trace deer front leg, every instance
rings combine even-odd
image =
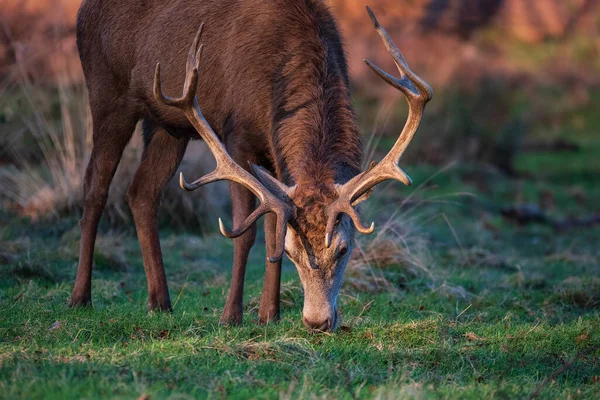
[[[234,240],[234,257],[231,282],[229,292],[224,310],[219,323],[225,325],[237,325],[242,323],[243,315],[243,292],[246,266],[249,253],[255,241],[256,233],[256,227],[254,224],[242,235]],[[252,212],[255,206],[255,196],[248,190],[239,184],[233,183],[229,184],[232,202],[233,226],[240,226]]]
[[[259,312],[259,322],[265,324],[272,321],[278,321],[280,317],[280,298],[281,260],[271,264],[267,259],[264,281],[263,290],[260,303]],[[275,250],[277,237],[276,236],[276,228],[277,220],[275,215],[271,214],[267,214],[265,220],[265,235],[267,254],[272,254]]]

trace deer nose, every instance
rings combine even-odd
[[[306,328],[307,328],[312,331],[319,332],[325,332],[331,329],[331,319],[327,319],[326,321],[322,322],[316,322],[303,318],[303,322]]]

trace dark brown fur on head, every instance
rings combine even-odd
[[[296,217],[294,227],[302,237],[306,238],[311,246],[305,246],[309,252],[317,253],[322,252],[325,247],[325,237],[327,221],[326,207],[334,201],[337,197],[336,189],[331,185],[316,185],[306,185],[298,186],[294,199],[294,203],[296,207]]]

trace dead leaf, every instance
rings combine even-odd
[[[583,333],[576,337],[575,340],[576,344],[578,344],[578,345],[584,342],[589,339],[589,335],[587,333]]]
[[[61,323],[57,319],[49,329],[50,333],[52,331],[54,331],[62,327]]]
[[[466,339],[469,341],[484,341],[487,339],[478,336],[474,333],[473,332],[469,332],[465,334]]]

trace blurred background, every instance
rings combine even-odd
[[[420,129],[402,164],[425,178],[451,164],[451,176],[495,201],[494,212],[519,219],[551,216],[561,223],[572,218],[594,218],[600,196],[597,181],[600,113],[600,0],[372,0],[368,2],[397,43],[414,71],[428,81],[436,92]],[[81,183],[91,145],[91,120],[75,42],[75,19],[80,0],[4,0],[0,6],[0,197],[4,212],[37,220],[75,214],[81,211]],[[328,0],[343,30],[351,69],[354,101],[367,146],[367,155],[375,157],[389,148],[402,128],[407,109],[403,98],[379,79],[361,61],[366,57],[390,72],[396,72],[392,62],[364,11],[365,2],[357,0]],[[172,184],[163,203],[165,224],[195,229],[214,229],[212,218],[206,225],[203,216],[228,205],[225,185],[189,194]],[[134,135],[114,181],[106,214],[110,224],[119,225],[131,218],[123,196],[141,155],[140,135]],[[206,155],[201,142],[191,145],[182,168],[192,178],[211,167],[211,157]],[[529,209],[509,209],[513,204],[529,204]],[[507,185],[493,185],[501,180]]]

